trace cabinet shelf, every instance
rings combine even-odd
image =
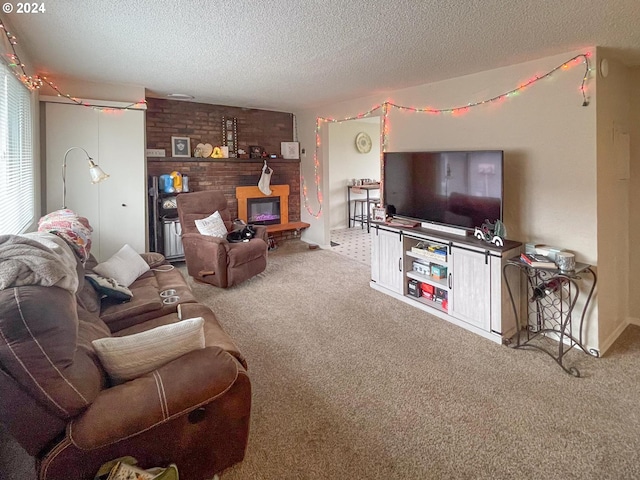
[[[448,290],[448,285],[446,279],[436,279],[423,275],[412,270],[407,272],[406,273],[407,277],[417,280],[421,282],[430,284],[436,287],[446,289]]]
[[[432,300],[429,300],[423,297],[419,297],[407,296],[405,297],[413,301],[417,302],[435,309],[440,311],[444,313],[448,313],[448,311],[442,307],[442,304]]]
[[[428,263],[435,263],[442,266],[448,266],[447,258],[439,255],[429,256],[417,254],[409,250],[405,254],[410,257],[415,259],[424,261]]]

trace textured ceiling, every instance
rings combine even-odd
[[[97,82],[145,86],[154,97],[174,92],[193,95],[198,102],[295,112],[310,107],[450,78],[592,46],[608,47],[626,65],[640,65],[640,0],[410,0],[226,0],[222,1],[114,0],[57,0],[45,3],[46,14],[5,14],[23,48],[33,61],[32,70],[48,74],[50,79],[70,77]]]

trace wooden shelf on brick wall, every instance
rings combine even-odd
[[[288,222],[290,223],[279,224],[267,225],[267,229],[268,233],[273,233],[289,231],[298,230],[304,229],[310,227],[310,224],[305,222]]]
[[[301,159],[285,159],[280,157],[276,158],[239,158],[235,157],[227,158],[215,158],[209,157],[205,158],[199,157],[147,157],[147,162],[222,162],[245,163],[263,163],[264,161],[282,163],[300,163]]]

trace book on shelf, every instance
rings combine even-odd
[[[545,255],[529,253],[521,253],[520,257],[523,262],[532,267],[537,268],[557,268],[555,262]]]

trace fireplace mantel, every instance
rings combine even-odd
[[[247,203],[247,199],[252,198],[259,198],[280,197],[280,215],[282,224],[289,224],[288,199],[290,190],[289,185],[271,185],[269,189],[273,190],[271,195],[264,195],[257,186],[248,186],[236,187],[236,195],[238,206],[238,218],[246,222],[248,221]]]

